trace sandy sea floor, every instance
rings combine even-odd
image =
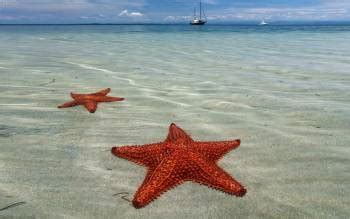
[[[262,30],[255,27],[220,27],[210,26],[195,30],[189,27],[143,26],[0,26],[0,208],[22,200],[25,204],[0,211],[0,218],[233,218],[350,218],[350,171],[350,27],[314,27],[310,29],[299,27],[268,27]],[[220,160],[219,164],[249,190],[245,197],[238,198],[192,183],[186,183],[171,190],[145,208],[137,210],[115,193],[128,191],[130,200],[145,176],[145,168],[113,156],[110,152],[111,146],[132,145],[159,142],[165,138],[172,121],[183,128],[196,140],[225,140],[241,138],[241,146]],[[100,104],[96,114],[90,114],[82,107],[57,110],[56,106],[70,99],[68,92],[89,93],[108,87],[112,89],[111,95],[127,98],[124,102]]]

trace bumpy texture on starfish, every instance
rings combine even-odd
[[[60,108],[66,108],[75,106],[80,105],[84,105],[84,106],[90,113],[94,113],[95,112],[97,108],[97,104],[101,102],[108,102],[123,101],[124,99],[125,98],[107,96],[107,95],[111,90],[112,89],[108,88],[98,92],[89,94],[79,94],[71,93],[71,97],[75,100],[68,102],[67,102],[57,107]]]
[[[172,123],[170,126],[168,135],[164,142],[152,144],[148,144],[141,146],[133,146],[113,147],[111,152],[117,156],[147,167],[148,171],[144,181],[134,196],[132,203],[137,209],[145,206],[168,190],[186,181],[191,181],[205,185],[222,191],[234,195],[241,197],[245,195],[246,189],[221,168],[216,164],[220,158],[231,150],[237,148],[240,144],[240,140],[205,142],[195,141],[179,127]]]

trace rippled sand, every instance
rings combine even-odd
[[[295,27],[271,27],[263,30],[252,27],[220,27],[208,26],[198,30],[185,26],[172,27],[160,26],[7,26],[0,26],[0,208],[23,200],[26,204],[0,211],[0,217],[73,218],[242,218],[349,218],[350,171],[348,171],[350,162],[350,27],[313,27],[309,30]],[[111,146],[151,143],[164,140],[170,122],[175,122],[198,140],[221,140],[241,138],[241,147],[225,156],[218,164],[248,188],[245,198],[238,198],[192,183],[186,183],[166,193],[144,209],[136,210],[128,202],[113,194],[128,191],[130,199],[144,178],[145,169],[111,155]],[[57,105],[69,100],[69,92],[92,92],[108,87],[112,88],[111,95],[125,97],[127,101],[100,105],[95,114],[90,114],[82,107],[56,109]]]

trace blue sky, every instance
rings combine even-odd
[[[0,23],[96,23],[131,23],[150,22],[159,23],[188,22],[192,14],[193,8],[198,4],[198,0],[0,0]],[[326,21],[345,20],[350,21],[350,0],[203,0],[209,22],[221,22],[254,21],[264,19],[270,21]]]

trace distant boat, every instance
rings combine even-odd
[[[262,26],[268,25],[268,23],[263,20],[262,20],[259,25]]]
[[[199,18],[197,17],[196,12],[196,8],[194,8],[194,13],[193,20],[191,20],[190,24],[193,25],[203,25],[207,22],[206,20],[206,16],[204,10],[202,10],[202,4],[200,0],[200,5],[199,9],[200,13],[199,14]],[[202,12],[204,16],[204,19],[202,19]]]

